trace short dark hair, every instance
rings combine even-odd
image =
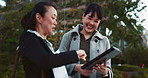
[[[23,17],[21,21],[21,24],[26,31],[28,29],[35,30],[36,22],[36,18],[35,17],[36,13],[38,13],[43,17],[44,17],[46,12],[47,12],[47,6],[51,6],[55,8],[57,10],[56,6],[55,6],[49,2],[38,2],[33,8],[33,9],[24,16]]]
[[[99,20],[100,18],[100,21],[103,17],[103,10],[101,6],[96,3],[93,3],[89,5],[88,6],[85,11],[84,14],[84,18],[87,14],[92,13],[91,17],[93,17],[95,14],[96,13]]]

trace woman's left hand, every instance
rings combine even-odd
[[[104,63],[100,64],[96,64],[96,65],[97,66],[92,68],[96,70],[99,72],[103,75],[104,75],[108,74],[108,70],[106,64],[106,60]]]

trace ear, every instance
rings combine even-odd
[[[83,12],[82,19],[84,18],[84,14]]]
[[[35,13],[37,14],[35,15],[37,23],[42,23],[42,18],[43,18],[39,13]]]
[[[82,16],[82,22],[84,18],[84,12]]]

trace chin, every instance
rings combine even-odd
[[[91,30],[86,30],[86,32],[91,33],[95,32]]]
[[[50,32],[49,34],[48,32],[48,36],[50,36],[54,34]]]
[[[55,35],[54,31],[53,33],[52,31],[51,35]]]

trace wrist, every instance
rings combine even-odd
[[[79,51],[76,51],[78,59],[79,58],[80,59],[79,55]]]
[[[101,77],[107,77],[109,75],[107,74],[106,74]]]
[[[104,74],[102,74],[102,77],[105,78],[103,77],[108,77],[108,73]]]
[[[74,71],[78,71],[78,66],[77,68],[78,64],[77,63],[74,67]]]

